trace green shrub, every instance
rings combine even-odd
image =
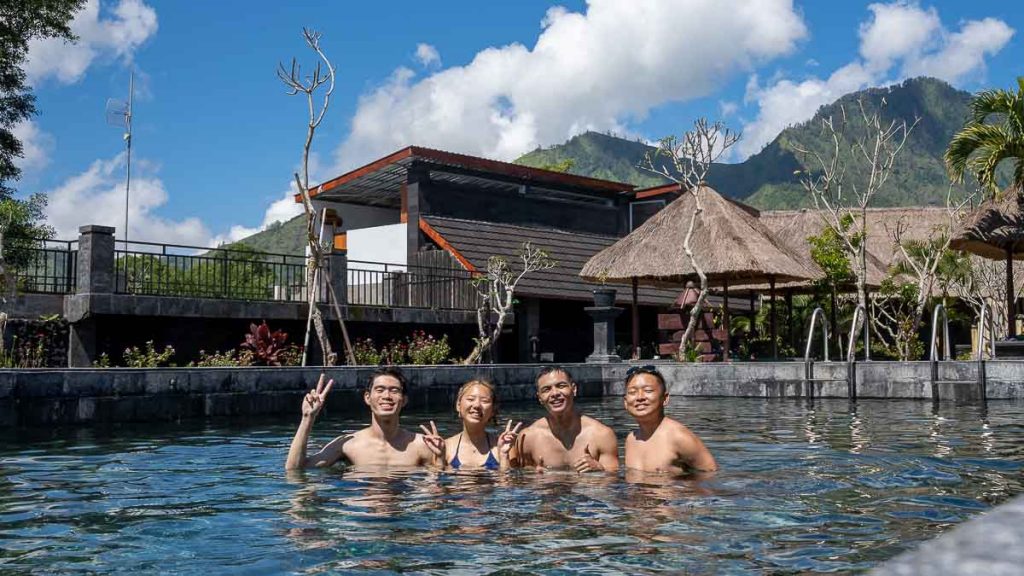
[[[367,338],[357,339],[353,345],[353,353],[357,365],[370,365],[375,366],[381,364],[382,356],[376,347],[372,339]]]
[[[409,361],[413,364],[424,365],[442,364],[448,361],[451,353],[451,348],[448,342],[448,336],[444,334],[440,340],[422,331],[415,331],[410,338],[407,348]]]
[[[127,348],[124,352],[124,363],[126,367],[147,368],[165,366],[169,365],[171,359],[175,353],[174,347],[167,345],[162,352],[157,352],[154,345],[154,342],[151,340],[146,342],[145,350],[141,350],[137,347],[133,347]]]

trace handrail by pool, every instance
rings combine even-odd
[[[829,361],[829,325],[823,309],[817,306],[812,313],[806,342],[804,359],[805,369],[806,394],[808,398],[813,398],[814,394],[813,381],[813,360],[811,357],[811,352],[815,327],[819,318],[822,322],[821,326],[822,328],[824,361]]]
[[[847,377],[848,397],[853,400],[857,398],[856,369],[856,364],[855,351],[856,343],[855,341],[858,318],[863,318],[864,324],[865,361],[870,361],[870,341],[868,336],[869,328],[865,306],[859,303],[854,312],[851,322],[846,358],[847,366]]]
[[[939,401],[939,394],[937,382],[938,378],[938,356],[939,352],[937,344],[937,335],[939,316],[941,312],[943,323],[943,360],[950,360],[950,350],[948,318],[943,304],[937,303],[934,309],[930,343],[931,385],[933,401]]]
[[[982,303],[979,317],[978,340],[976,353],[977,369],[977,380],[980,402],[985,403],[987,400],[987,378],[984,353],[986,334],[986,318],[988,321],[988,335],[990,347],[990,357],[995,360],[996,354],[994,323],[993,317],[987,306],[987,302],[983,300]]]

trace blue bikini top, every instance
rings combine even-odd
[[[490,470],[494,470],[499,469],[500,465],[491,450],[489,436],[485,434],[486,442],[487,440],[488,455],[483,468]],[[450,464],[452,468],[458,469],[462,466],[458,454],[463,434],[460,433],[455,455]]]

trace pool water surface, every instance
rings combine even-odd
[[[669,411],[703,438],[723,470],[704,480],[637,474],[516,473],[316,470],[287,475],[282,466],[299,415],[271,420],[0,431],[0,573],[144,573],[223,574],[395,572],[487,574],[688,572],[741,574],[863,571],[1023,491],[1024,403],[991,402],[987,409],[906,401],[785,400],[673,398]],[[616,428],[621,443],[631,423],[618,398],[578,402],[582,410]],[[311,448],[365,424],[367,418],[324,413],[315,428]],[[408,412],[402,421],[410,429],[432,417],[446,435],[457,431],[454,416]],[[504,406],[501,418],[531,420],[542,415],[539,405]]]

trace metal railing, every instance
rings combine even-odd
[[[16,291],[26,293],[69,294],[75,292],[77,276],[77,241],[67,241],[27,238],[6,237],[4,245],[4,255],[8,268],[14,279]]]
[[[126,247],[115,249],[115,293],[168,296],[254,300],[304,300],[306,260],[299,256],[226,248],[212,248],[144,242],[130,242]]]
[[[814,394],[813,381],[813,367],[814,361],[811,355],[813,341],[814,331],[819,319],[821,320],[822,336],[824,356],[824,361],[829,361],[829,324],[822,307],[816,307],[812,313],[805,348],[805,354],[804,358],[805,370],[806,394],[807,398],[813,398]]]
[[[463,310],[475,310],[478,298],[471,273],[464,270],[349,260],[347,272],[347,300],[349,304],[369,306]]]
[[[124,294],[275,301],[307,301],[306,260],[301,256],[225,248],[212,249],[199,247],[131,241],[129,247],[115,249],[115,292]],[[464,270],[347,260],[343,284],[336,279],[334,288],[343,304],[395,308],[419,308],[475,310],[477,301],[472,274]],[[327,276],[321,273],[318,285],[318,301],[327,302]]]
[[[942,333],[943,349],[942,360],[950,360],[950,345],[948,319],[944,305],[940,303],[935,306],[933,313],[933,318],[930,342],[930,354],[929,359],[932,397],[935,402],[939,401],[939,389],[938,384],[939,376],[938,372],[939,368],[939,349],[937,341],[938,337],[939,321],[940,313],[942,318]]]

